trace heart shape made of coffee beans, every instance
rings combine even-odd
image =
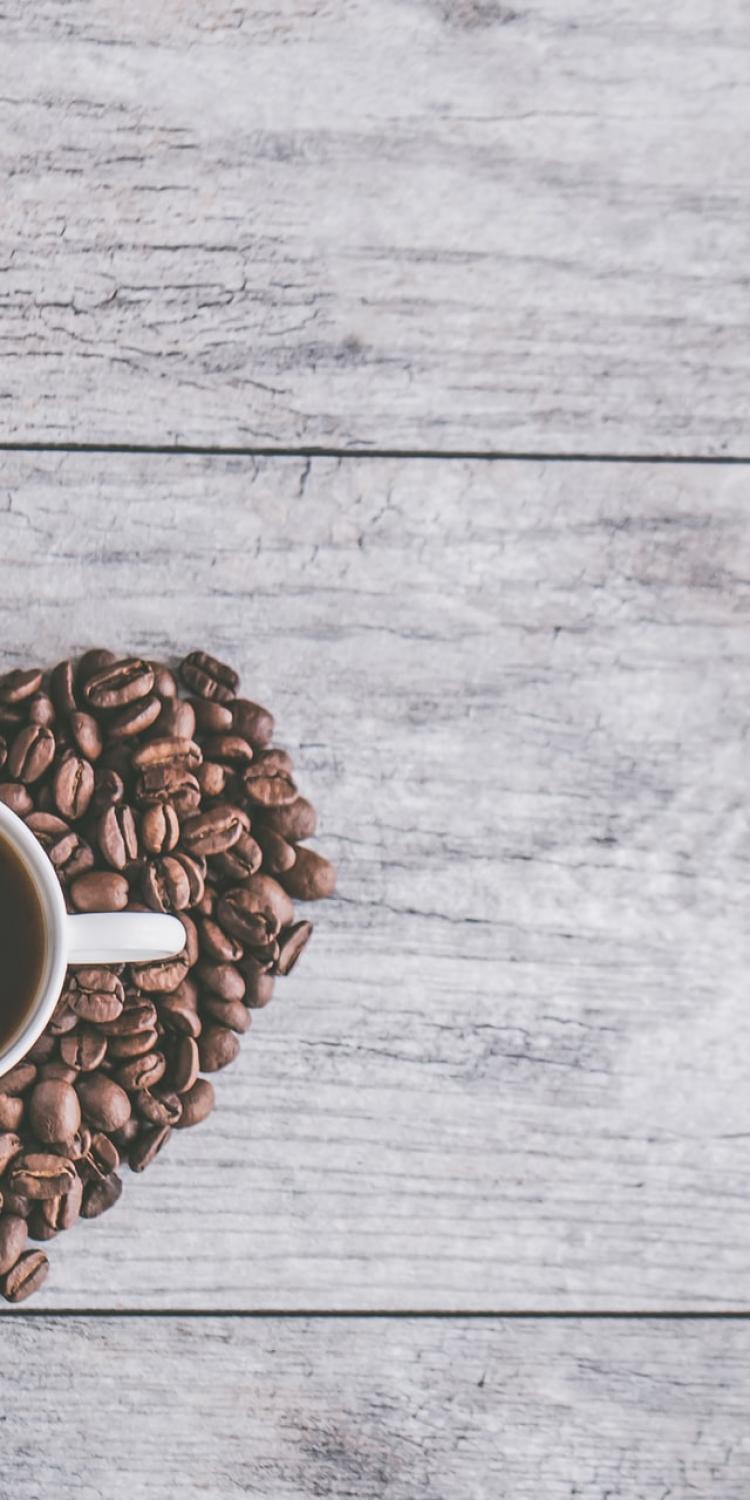
[[[316,811],[296,789],[290,755],[271,744],[275,722],[266,708],[240,696],[236,671],[203,651],[190,652],[175,671],[159,663],[98,648],[52,669],[13,669],[0,678],[0,799],[26,822],[48,854],[71,912],[146,910],[175,913],[186,930],[182,955],[158,963],[69,968],[62,996],[46,1030],[22,1061],[0,1078],[0,1292],[9,1302],[21,1302],[44,1284],[49,1268],[47,1255],[28,1241],[45,1242],[83,1218],[95,1218],[118,1201],[122,1191],[121,1161],[136,1173],[146,1169],[176,1130],[199,1124],[214,1108],[214,1088],[206,1076],[234,1061],[255,1009],[271,1000],[275,976],[289,974],[311,936],[311,922],[295,919],[293,900],[312,901],[332,894],[336,880],[333,865],[303,842],[316,832]]]

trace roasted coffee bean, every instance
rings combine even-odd
[[[3,1213],[0,1217],[0,1275],[5,1275],[16,1263],[26,1248],[28,1237],[28,1226],[24,1218]]]
[[[262,766],[260,759],[255,765],[248,766],[243,774],[243,784],[245,796],[252,805],[265,808],[274,808],[292,803],[297,799],[298,793],[295,783],[287,771],[270,771]]]
[[[5,1277],[2,1286],[2,1294],[8,1302],[17,1304],[34,1294],[43,1284],[49,1272],[49,1262],[44,1252],[37,1250],[24,1252]]]
[[[0,1092],[0,1132],[15,1132],[21,1124],[24,1112],[24,1102],[22,1098],[13,1097]],[[0,1080],[0,1088],[2,1085],[2,1080]],[[0,1141],[3,1137],[0,1133]]]
[[[36,1084],[31,1094],[28,1109],[29,1125],[37,1140],[42,1144],[62,1143],[72,1140],[81,1125],[81,1111],[78,1096],[70,1084],[59,1080],[49,1079]]]
[[[127,1060],[144,1056],[158,1046],[160,1034],[155,1030],[110,1038],[107,1050],[107,1055],[117,1066]]]
[[[134,1058],[118,1067],[115,1077],[122,1088],[130,1090],[152,1089],[165,1074],[166,1062],[164,1055],[159,1052],[153,1052]]]
[[[81,1169],[86,1180],[105,1179],[120,1167],[120,1155],[116,1145],[108,1134],[100,1131],[90,1135]]]
[[[49,695],[42,691],[37,693],[28,701],[27,710],[29,722],[49,727],[54,727],[56,716],[54,705]]]
[[[134,1093],[134,1106],[139,1116],[158,1128],[176,1125],[182,1117],[183,1105],[179,1096],[174,1091],[161,1089],[154,1093],[144,1090]]]
[[[61,1058],[56,1058],[48,1061],[41,1065],[39,1072],[39,1082],[55,1081],[73,1085],[77,1079],[79,1070],[67,1063]]]
[[[268,872],[274,875],[282,874],[290,869],[294,865],[297,855],[297,847],[270,829],[262,827],[256,830],[257,841],[262,851],[263,865]]]
[[[197,730],[202,734],[216,734],[232,732],[233,727],[233,716],[232,707],[204,698],[196,698],[191,701],[194,712]]]
[[[170,1080],[174,1089],[178,1094],[182,1094],[190,1090],[195,1083],[199,1072],[199,1058],[198,1043],[191,1036],[183,1036],[177,1046],[172,1059],[170,1074]]]
[[[157,764],[146,767],[139,772],[136,784],[136,799],[140,806],[145,807],[171,801],[178,810],[182,807],[186,799],[194,798],[196,807],[200,801],[200,790],[196,777],[182,766],[175,764]]]
[[[175,848],[180,838],[180,824],[175,809],[167,802],[147,807],[141,815],[141,838],[144,849],[149,855],[156,855],[168,852]]]
[[[263,1008],[269,1003],[273,996],[274,988],[274,979],[253,957],[246,957],[239,966],[246,984],[246,988],[244,1000],[245,1005],[252,1009]]]
[[[154,676],[153,670],[143,661],[137,658],[128,659],[106,665],[90,676],[84,686],[84,697],[93,708],[99,710],[117,709],[149,696],[153,690]]]
[[[54,733],[50,728],[37,724],[29,724],[19,732],[13,741],[8,754],[7,769],[13,779],[29,785],[39,780],[49,768],[54,758],[56,743]]]
[[[0,702],[7,704],[18,704],[31,697],[39,691],[44,677],[40,669],[14,669],[4,674],[0,679]]]
[[[187,874],[181,863],[171,854],[148,862],[143,869],[141,884],[144,897],[148,905],[155,911],[170,912],[186,908],[190,903],[190,882]]]
[[[70,1191],[75,1177],[75,1168],[70,1160],[52,1153],[29,1152],[15,1158],[10,1169],[9,1184],[11,1191],[18,1193],[34,1201],[65,1194]]]
[[[154,692],[158,694],[160,698],[172,699],[176,696],[178,688],[177,680],[174,674],[167,666],[162,663],[151,661],[148,664],[154,672]]]
[[[56,805],[62,817],[71,821],[76,821],[84,816],[89,808],[94,793],[94,771],[90,762],[84,757],[72,751],[67,751],[59,764],[55,774],[53,786]]]
[[[215,1096],[213,1086],[208,1079],[198,1078],[192,1088],[182,1096],[182,1113],[180,1119],[175,1122],[177,1128],[188,1128],[200,1123],[213,1111]]]
[[[213,917],[217,899],[217,893],[211,886],[207,884],[202,901],[195,906],[193,915],[197,917]]]
[[[122,1180],[115,1173],[100,1180],[94,1180],[87,1183],[84,1189],[81,1210],[81,1217],[88,1219],[98,1217],[110,1208],[118,1201],[122,1191]]]
[[[234,730],[249,741],[254,747],[261,748],[269,744],[273,736],[274,728],[274,719],[268,710],[250,700],[236,699],[232,705],[232,725]]]
[[[197,993],[194,986],[190,980],[185,980],[174,993],[163,997],[159,1004],[159,1020],[168,1032],[195,1037],[199,1035],[202,1027],[197,1008]]]
[[[201,901],[205,890],[206,861],[200,857],[177,850],[169,858],[177,862],[183,869],[187,878],[189,887],[189,898],[185,905],[191,908]]]
[[[141,1132],[132,1147],[129,1156],[129,1164],[132,1171],[140,1172],[150,1165],[163,1147],[168,1141],[172,1133],[170,1125],[165,1125],[161,1127],[148,1127]]]
[[[91,648],[84,653],[79,662],[76,674],[76,680],[79,686],[83,687],[92,675],[105,667],[115,662],[117,658],[113,652],[106,648]]]
[[[209,761],[204,763],[197,769],[196,775],[202,796],[206,799],[214,799],[222,796],[227,786],[228,774],[226,767],[216,762]]]
[[[200,923],[199,931],[200,949],[208,959],[220,963],[235,962],[243,957],[244,949],[239,940],[226,933],[213,918],[203,918]]]
[[[333,894],[336,884],[336,871],[331,863],[312,849],[303,846],[298,849],[297,858],[294,865],[280,877],[286,891],[294,898],[305,901],[320,900]]]
[[[232,668],[205,652],[201,651],[193,651],[181,662],[180,673],[183,681],[196,696],[219,702],[229,702],[235,697],[239,684],[239,676]]]
[[[68,659],[56,665],[51,675],[51,695],[58,714],[65,719],[78,708],[75,693],[75,677],[73,663]]]
[[[55,1039],[45,1032],[35,1042],[26,1055],[25,1061],[39,1065],[50,1059],[56,1051],[56,1044]]]
[[[63,996],[70,1007],[82,1020],[95,1023],[112,1022],[121,1014],[124,1004],[124,990],[121,979],[111,970],[101,967],[88,967],[75,970],[70,976]]]
[[[120,1015],[111,1021],[98,1026],[97,1030],[107,1038],[140,1034],[150,1031],[156,1026],[157,1014],[155,1005],[143,995],[127,995],[125,1005]]]
[[[210,760],[244,767],[254,760],[254,753],[250,744],[241,736],[234,734],[220,734],[210,736],[205,740],[203,748],[205,756]]]
[[[68,1004],[64,996],[58,1003],[51,1019],[48,1025],[48,1029],[53,1036],[60,1036],[75,1029],[79,1023],[79,1019],[77,1015]]]
[[[177,915],[185,931],[185,941],[184,956],[188,964],[192,967],[197,961],[199,954],[198,932],[195,923],[187,913],[183,912]]]
[[[214,857],[212,861],[212,869],[223,880],[234,882],[246,880],[260,870],[263,858],[261,848],[252,835],[243,832],[232,848]]]
[[[0,1132],[0,1178],[6,1172],[9,1164],[18,1156],[22,1149],[22,1141],[16,1133],[11,1131]]]
[[[143,734],[156,723],[162,710],[162,704],[157,696],[151,695],[126,706],[113,717],[108,726],[108,732],[110,739],[120,740],[129,739]]]
[[[138,858],[139,848],[135,817],[131,808],[125,802],[106,809],[100,818],[97,827],[97,840],[100,851],[108,864],[116,870],[121,871]]]
[[[14,1217],[28,1218],[32,1208],[31,1200],[19,1194],[13,1193],[4,1185],[3,1194],[3,1211]]]
[[[76,747],[85,758],[91,763],[99,759],[103,749],[102,735],[98,721],[93,715],[83,711],[76,711],[70,715],[69,724],[71,736]]]
[[[271,830],[291,842],[297,842],[315,835],[317,824],[317,816],[311,804],[304,797],[297,797],[291,804],[264,808],[262,816],[262,828]]]
[[[200,747],[194,740],[171,736],[150,739],[134,753],[132,759],[133,766],[142,771],[151,770],[158,767],[178,768],[184,771],[193,771],[202,763],[203,755]]]
[[[291,972],[308,943],[313,931],[313,925],[308,921],[302,921],[283,930],[279,939],[279,956],[274,967],[274,973],[278,975],[285,975]]]
[[[206,1072],[218,1071],[232,1062],[238,1054],[240,1045],[237,1034],[214,1023],[204,1028],[198,1041],[198,1045],[201,1071]]]
[[[87,1075],[79,1080],[77,1088],[82,1107],[87,1118],[95,1128],[104,1131],[119,1129],[131,1115],[131,1108],[128,1096],[124,1089],[103,1073],[98,1072]]]
[[[250,1012],[242,1001],[236,999],[224,1000],[217,995],[209,992],[203,996],[201,1006],[204,1015],[222,1026],[240,1034],[246,1033],[250,1026],[252,1017]]]
[[[190,703],[178,698],[169,699],[163,703],[160,714],[153,727],[155,734],[190,739],[194,737],[196,726],[195,713]]]
[[[81,1072],[89,1072],[97,1070],[106,1056],[108,1046],[107,1037],[100,1034],[100,1027],[86,1028],[67,1034],[60,1039],[59,1047],[61,1059],[71,1068]]]
[[[70,1160],[77,1164],[89,1151],[91,1139],[91,1132],[87,1126],[82,1125],[71,1140],[64,1143],[53,1143],[49,1149],[57,1154],[66,1156]]]
[[[23,818],[27,817],[33,810],[34,805],[30,794],[23,784],[16,782],[0,783],[0,801],[19,816]]]
[[[197,976],[203,985],[211,992],[226,1000],[236,999],[242,1001],[245,991],[245,981],[237,968],[232,963],[224,963],[216,964],[205,961],[201,961],[198,965],[196,971]]]
[[[256,873],[243,885],[229,890],[221,898],[218,904],[217,913],[220,925],[240,940],[255,944],[274,939],[282,927],[290,925],[293,918],[293,907],[288,895],[272,877]]]
[[[123,910],[128,904],[129,889],[127,880],[121,875],[113,872],[95,871],[78,876],[72,883],[70,889],[71,900],[76,909],[81,912],[102,912]]]
[[[95,770],[95,783],[91,809],[96,814],[100,814],[108,808],[123,801],[125,793],[125,786],[123,778],[114,768],[98,766]]]
[[[186,849],[204,856],[210,856],[223,852],[232,847],[242,835],[244,831],[244,822],[238,810],[227,804],[221,804],[184,821],[182,829],[182,838]]]
[[[37,1075],[37,1067],[29,1061],[22,1061],[6,1072],[0,1081],[0,1086],[6,1095],[17,1096],[25,1093],[33,1084]]]
[[[23,726],[25,719],[24,709],[20,707],[17,708],[0,703],[0,727],[10,739],[14,733]]]
[[[31,1224],[31,1236],[36,1239],[42,1238],[38,1230],[43,1226],[48,1230],[48,1237],[73,1227],[80,1217],[83,1189],[83,1182],[77,1174],[70,1189],[67,1194],[38,1202],[34,1209]]]
[[[166,994],[174,992],[186,977],[189,965],[181,957],[144,964],[132,965],[135,980],[141,990],[148,994]]]

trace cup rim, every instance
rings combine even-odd
[[[20,816],[0,802],[0,836],[5,836],[20,858],[33,883],[40,902],[45,930],[45,960],[35,1000],[29,1016],[22,1028],[0,1052],[0,1090],[2,1077],[23,1058],[44,1030],[55,1009],[62,989],[67,963],[66,910],[63,894],[52,866],[42,846]]]

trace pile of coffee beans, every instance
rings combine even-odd
[[[28,1241],[45,1242],[83,1218],[95,1218],[117,1202],[122,1190],[121,1164],[143,1171],[168,1142],[172,1131],[201,1123],[215,1106],[211,1075],[234,1060],[256,1009],[269,1003],[277,976],[289,973],[311,937],[311,923],[295,919],[293,900],[310,901],[331,895],[336,881],[332,864],[302,842],[316,832],[316,812],[296,788],[290,756],[271,744],[275,722],[265,708],[238,695],[239,676],[203,650],[189,653],[176,672],[158,663],[98,649],[59,664],[48,676],[38,669],[14,670],[0,678],[0,800],[25,820],[49,855],[71,912],[146,910],[175,913],[185,928],[185,949],[178,958],[154,963],[71,968],[48,1029],[20,1064],[0,1078],[0,1293],[16,1303],[38,1290],[48,1274],[47,1255]]]

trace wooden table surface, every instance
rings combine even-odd
[[[0,153],[7,188],[0,234],[0,633],[7,667],[109,642],[173,659],[202,642],[240,666],[247,693],[269,703],[320,813],[320,846],[340,865],[339,895],[318,913],[315,942],[218,1084],[218,1110],[200,1130],[182,1134],[109,1215],[54,1241],[50,1282],[34,1303],[2,1312],[0,1500],[162,1500],[165,1495],[284,1500],[746,1500],[750,1486],[750,1177],[747,797],[750,559],[747,151],[750,12],[696,0],[665,8],[575,0],[365,0],[236,5],[223,1],[8,0],[0,59]]]

